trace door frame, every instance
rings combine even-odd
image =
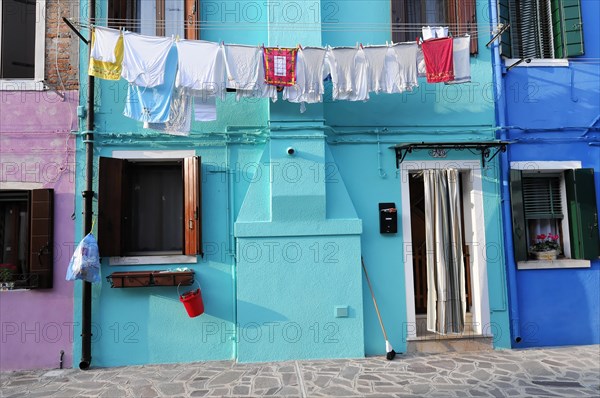
[[[472,308],[473,334],[480,335],[489,334],[491,330],[489,296],[487,276],[487,264],[485,256],[486,243],[485,232],[485,222],[474,222],[485,219],[483,201],[481,161],[472,160],[435,160],[433,161],[405,161],[400,164],[402,211],[401,213],[402,223],[405,281],[406,307],[407,318],[403,333],[406,339],[417,339],[417,333],[414,294],[414,287],[412,243],[409,180],[411,172],[427,169],[444,169],[453,168],[459,170],[463,176],[463,210],[465,243],[470,246],[471,258]]]

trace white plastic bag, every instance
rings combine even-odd
[[[82,280],[94,283],[97,283],[101,281],[100,268],[100,262],[98,245],[95,237],[90,233],[84,237],[77,247],[71,259],[67,271],[66,280],[74,281],[75,280]]]

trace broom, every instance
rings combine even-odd
[[[387,336],[378,307],[373,291],[367,271],[365,265],[363,258],[361,256],[361,260],[363,271],[364,271],[367,282],[372,298],[378,319],[385,339],[386,349],[387,354],[386,355],[387,360],[393,360],[396,354],[391,344],[388,340]]]

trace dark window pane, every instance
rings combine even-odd
[[[129,220],[126,220],[129,227],[127,251],[129,254],[155,252],[182,252],[183,232],[183,194],[182,171],[181,165],[153,165],[138,163],[131,166],[131,206]]]
[[[1,57],[0,78],[20,78],[29,79],[34,78],[35,68],[35,37],[36,9],[35,0],[2,0],[2,18],[0,25],[2,30]]]
[[[417,37],[421,37],[422,31],[422,26],[436,26],[447,25],[449,21],[447,16],[448,0],[392,0],[391,6],[392,8],[392,41],[399,42],[414,41]]]
[[[29,224],[28,205],[28,196],[26,192],[22,191],[2,191],[0,195],[0,268],[10,271],[2,271],[2,277],[0,281],[15,281],[29,273],[28,264],[28,228]]]

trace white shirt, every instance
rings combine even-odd
[[[127,81],[142,87],[152,87],[160,85],[164,82],[165,68],[167,57],[173,44],[173,39],[171,38],[140,35],[135,33],[127,32],[124,35],[124,53],[122,75]]]

